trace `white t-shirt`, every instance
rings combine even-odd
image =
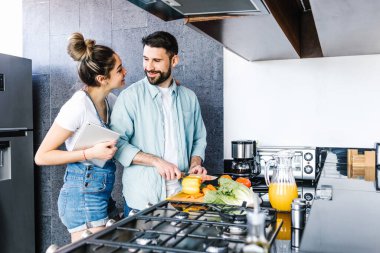
[[[174,121],[172,109],[172,99],[171,90],[168,88],[164,88],[158,87],[162,95],[162,106],[164,118],[164,127],[165,137],[164,152],[163,159],[178,166],[178,147],[176,135],[176,129],[174,129]],[[170,196],[180,191],[181,189],[180,185],[177,179],[172,180],[166,180],[166,196]]]
[[[61,127],[67,130],[74,132],[74,134],[65,141],[65,146],[68,151],[72,151],[76,140],[78,136],[78,131],[84,123],[89,122],[100,125],[102,124],[98,116],[94,105],[91,100],[86,94],[83,90],[79,90],[63,105],[60,111],[55,119],[55,123],[56,123]],[[111,93],[107,97],[107,99],[110,109],[108,113],[111,113],[114,104],[116,100],[116,96]]]

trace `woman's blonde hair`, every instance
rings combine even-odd
[[[79,62],[78,69],[78,74],[83,83],[89,86],[99,86],[96,80],[96,75],[103,75],[108,78],[110,77],[110,71],[114,68],[116,60],[114,56],[115,52],[110,48],[106,46],[100,45],[96,45],[95,40],[87,39],[85,40],[81,33],[76,32],[72,34],[69,38],[69,42],[67,48],[68,53],[74,60]]]

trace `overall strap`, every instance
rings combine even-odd
[[[110,108],[109,103],[106,96],[106,99],[105,97],[106,106],[107,118],[107,122],[104,122],[100,116],[100,115],[95,105],[95,104],[92,99],[88,93],[85,89],[82,89],[85,93],[92,103],[94,107],[98,118],[101,123],[102,126],[109,129],[110,128],[109,123],[110,125]]]

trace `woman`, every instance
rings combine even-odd
[[[70,36],[67,52],[74,60],[79,62],[78,69],[79,76],[84,85],[82,89],[78,91],[64,104],[38,150],[35,157],[36,165],[56,165],[67,164],[66,172],[64,178],[64,183],[58,199],[58,209],[61,220],[71,234],[71,238],[73,242],[81,238],[84,231],[88,230],[93,233],[102,230],[109,219],[107,211],[115,178],[115,163],[110,160],[116,151],[116,141],[105,142],[82,150],[73,151],[73,147],[80,128],[88,121],[108,128],[110,121],[110,113],[117,97],[110,92],[114,89],[123,87],[125,83],[126,70],[122,65],[120,58],[113,50],[106,46],[96,45],[94,40],[85,40],[82,34],[75,33]],[[109,161],[101,168],[91,164],[86,161],[95,158]],[[58,149],[65,142],[67,152]]]

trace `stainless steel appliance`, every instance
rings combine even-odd
[[[267,147],[259,147],[257,150],[257,154],[261,171],[259,177],[264,177],[264,169],[266,164],[271,160],[273,160],[273,154],[274,154],[282,150],[291,149],[296,153],[292,159],[293,175],[295,179],[308,180],[316,180],[317,176],[319,176],[319,166],[317,166],[316,157],[316,147],[294,147],[276,146]],[[273,172],[273,169],[269,168],[269,175],[271,176]]]
[[[230,253],[241,252],[246,245],[248,227],[246,214],[248,208],[232,206],[174,201],[163,201],[130,217],[118,222],[102,231],[86,239],[59,249],[57,252],[130,252],[180,252],[184,253],[207,252],[228,252]],[[269,244],[272,243],[280,229],[282,223],[276,222],[277,218],[277,213],[273,208],[262,207],[261,210],[265,215],[265,224],[266,238]]]
[[[224,15],[261,15],[269,13],[266,6],[262,0],[233,0],[235,1],[227,0],[127,0],[130,2],[153,14],[166,21],[188,17],[197,16]]]
[[[257,165],[255,160],[256,154],[256,142],[252,140],[237,140],[231,142],[232,154],[233,161],[232,162],[230,173],[238,175],[245,177],[250,177],[258,175],[260,172]]]
[[[0,252],[5,253],[31,253],[35,252],[34,179],[33,148],[33,120],[31,60],[2,54],[0,54],[0,225]]]

